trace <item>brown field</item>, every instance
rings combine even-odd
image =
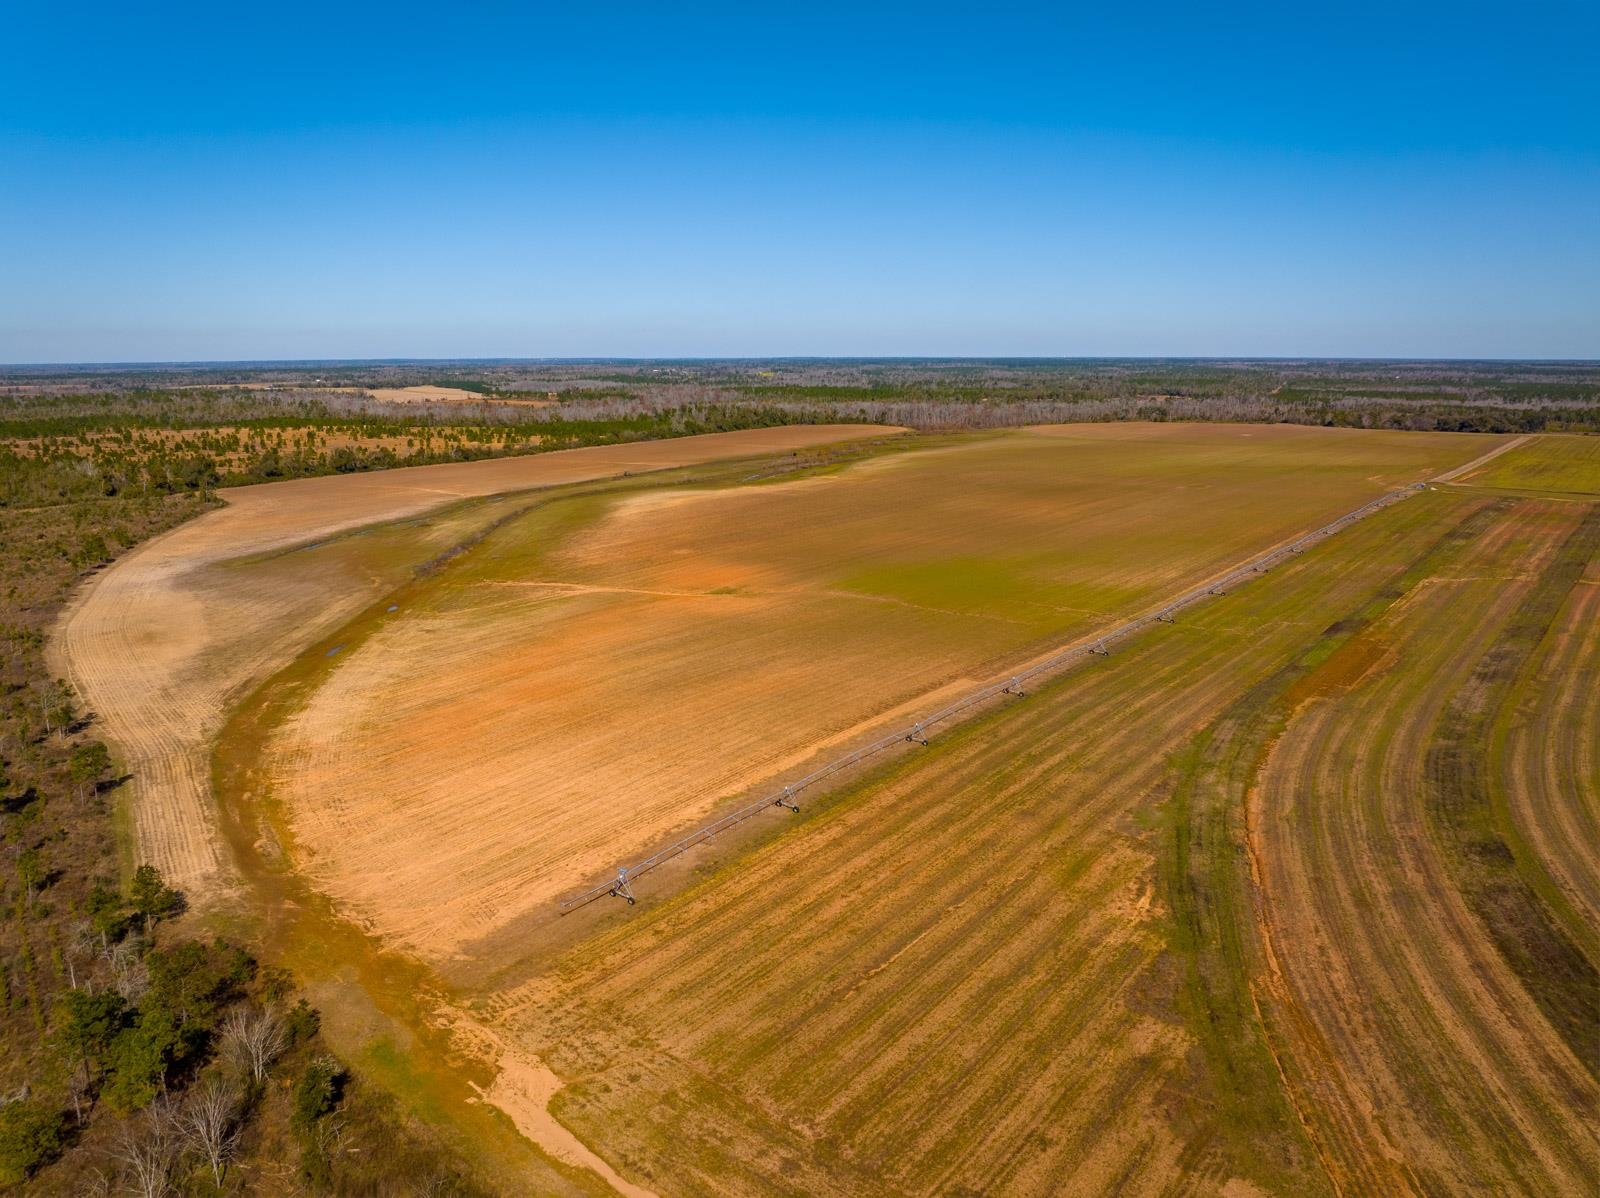
[[[719,803],[859,737],[882,722],[1154,603],[1400,482],[1423,477],[1462,454],[1461,440],[1305,429],[1102,425],[1030,431],[859,464],[843,472],[755,487],[659,490],[612,500],[594,496],[539,509],[502,527],[341,657],[274,744],[268,758],[273,797],[284,806],[299,858],[325,893],[383,937],[436,962],[502,963],[518,953],[520,922],[547,916],[556,898],[705,817]]]
[[[451,1061],[580,1187],[649,1195],[1583,1194],[1600,1167],[1600,503],[1600,478],[1580,437],[1490,438],[1273,426],[1096,425],[886,442],[804,458],[609,477],[815,443],[823,430],[791,430],[247,488],[241,502],[144,547],[101,577],[64,624],[61,653],[136,765],[139,844],[203,881],[227,875],[204,773],[213,738],[226,800],[259,817],[257,853],[305,888],[259,893],[310,910],[293,960],[327,996],[359,980],[423,1055],[445,1025],[458,1029]],[[552,900],[751,793],[978,682],[1143,611],[1391,488],[1454,475],[1456,484],[1418,490],[1260,576],[913,747],[640,880],[637,908],[607,899],[562,919]],[[392,1061],[395,1043],[333,1007],[331,1024],[365,1060]],[[389,1063],[385,1076],[431,1111],[447,1090]]]
[[[399,388],[368,388],[364,391],[373,398],[384,401],[400,403],[436,402],[459,403],[508,403],[533,407],[554,406],[555,400],[518,399],[514,400],[499,399],[463,389],[432,385],[415,385]]]
[[[623,1174],[664,1194],[927,1194],[1166,1193],[1272,1194],[1583,1193],[1598,1166],[1593,932],[1543,936],[1550,958],[1519,977],[1479,909],[1485,890],[1459,875],[1460,845],[1427,806],[1445,704],[1510,640],[1507,624],[1545,593],[1558,614],[1527,663],[1506,665],[1520,687],[1485,717],[1497,726],[1524,702],[1551,703],[1549,654],[1593,653],[1592,623],[1576,630],[1594,587],[1597,511],[1429,493],[1398,505],[1246,588],[885,771],[772,841],[648,912],[620,914],[533,980],[484,1001],[483,1015],[570,1082],[551,1109]],[[1541,821],[1592,820],[1600,790],[1591,770],[1541,814]],[[1590,754],[1600,728],[1583,700],[1558,737],[1557,761]],[[1594,878],[1594,839],[1565,850],[1572,869]],[[1524,758],[1509,753],[1498,777],[1516,794]]]
[[[1600,950],[1593,910],[1562,920],[1566,888],[1556,887],[1547,908],[1528,886],[1545,878],[1540,852],[1491,854],[1489,845],[1504,844],[1493,808],[1498,798],[1545,834],[1575,821],[1591,835],[1555,856],[1591,887],[1596,866],[1595,775],[1574,772],[1552,787],[1550,776],[1600,740],[1594,705],[1561,689],[1596,690],[1593,575],[1600,550],[1600,507],[1525,502],[1480,508],[1472,539],[1305,680],[1301,706],[1268,757],[1251,800],[1252,858],[1261,864],[1267,938],[1281,966],[1287,1050],[1339,1173],[1370,1188],[1396,1185],[1421,1192],[1466,1192],[1492,1179],[1498,1192],[1572,1193],[1596,1164],[1597,997],[1592,978]],[[1541,713],[1547,739],[1531,754],[1518,704]],[[1495,942],[1504,920],[1516,923],[1513,952]],[[1569,659],[1556,677],[1539,658],[1548,651]],[[1518,752],[1507,754],[1503,736],[1514,728]]]
[[[431,556],[458,542],[484,514],[463,512],[348,555],[328,554],[309,564],[303,557],[253,575],[220,565],[376,522],[408,517],[466,498],[798,448],[888,432],[872,426],[814,426],[731,433],[636,445],[588,448],[533,456],[302,480],[228,490],[226,506],[133,551],[85,588],[65,616],[54,642],[52,668],[71,681],[95,711],[133,782],[131,841],[135,854],[197,897],[229,874],[218,843],[208,781],[210,744],[232,704],[298,653],[322,630],[336,627]]]

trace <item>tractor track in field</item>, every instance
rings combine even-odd
[[[1311,1131],[1322,1111],[1286,1110],[1280,1125],[1235,1127],[1238,1105],[1263,1106],[1257,1085],[1219,1104],[1186,1029],[1210,1026],[1204,1008],[1175,1022],[1164,997],[1173,982],[1163,905],[1149,906],[1152,837],[1135,831],[1164,795],[1174,748],[1214,725],[1235,693],[1272,683],[1279,667],[1380,595],[1453,523],[1446,500],[1433,498],[1351,531],[1353,554],[1311,553],[1284,570],[1281,586],[1243,591],[1231,603],[1280,616],[1253,633],[1207,607],[1167,636],[1138,638],[1107,665],[937,740],[928,752],[880,773],[691,887],[608,921],[545,972],[495,996],[483,1015],[546,1058],[568,1085],[553,1101],[560,1120],[607,1158],[675,1181],[661,1193],[829,1193],[1316,1193],[1331,1173],[1347,1193],[1370,1192],[1375,1169],[1338,1172]],[[1273,1018],[1276,994],[1242,994],[1244,1019]],[[1274,1166],[1294,1126],[1314,1142],[1291,1166]],[[1306,1057],[1275,1065],[1262,1056],[1265,1081],[1275,1092]],[[794,1176],[739,1161],[804,1161]],[[1257,748],[1246,734],[1238,763],[1253,765]],[[1345,1124],[1335,1139],[1361,1138],[1361,1126]],[[1233,910],[1248,937],[1250,910]],[[1304,940],[1284,970],[1301,967]],[[1241,860],[1218,843],[1219,862]]]
[[[175,881],[204,892],[226,881],[227,868],[209,827],[209,783],[203,753],[216,732],[212,722],[268,672],[307,646],[307,614],[315,614],[317,628],[332,628],[351,613],[350,604],[329,606],[326,595],[299,595],[274,617],[280,623],[262,622],[274,596],[263,596],[256,606],[236,601],[219,615],[195,605],[210,597],[186,590],[182,554],[201,546],[207,555],[195,560],[207,565],[254,551],[268,551],[393,517],[372,512],[422,512],[463,497],[465,491],[416,486],[399,495],[387,495],[361,513],[327,511],[324,498],[316,515],[323,522],[312,531],[289,535],[285,512],[267,507],[256,509],[265,526],[248,545],[222,544],[214,524],[190,546],[167,546],[141,567],[143,587],[96,585],[64,623],[60,652],[68,674],[86,690],[92,703],[109,713],[122,711],[107,723],[110,738],[136,773],[135,826],[141,853],[164,867]],[[160,684],[141,695],[123,694],[116,696],[107,679],[148,653],[148,637],[161,632],[149,623],[129,629],[126,617],[171,601],[189,602],[195,627],[179,630],[191,638],[225,632],[227,645],[250,648],[220,672],[218,649],[173,648],[157,637],[159,653],[151,660],[166,673]],[[1224,582],[1230,587],[1251,562],[1268,562],[1305,537],[1290,537],[1248,560],[1244,566],[1221,570],[1174,601],[1152,606],[1135,619],[1076,638],[1065,647],[1040,654],[1015,671],[1044,679],[1066,667],[1063,655],[1086,661],[1085,646],[1106,644],[1152,624],[1159,613],[1175,611],[1179,603],[1204,602],[1207,592]],[[575,595],[632,595],[670,599],[706,598],[710,594],[685,588],[614,587],[535,582],[521,585]],[[852,992],[877,989],[879,976],[897,969],[900,958],[925,955],[925,938],[945,939],[942,930],[930,927],[907,941],[893,957],[864,972]],[[1409,491],[1391,493],[1309,534],[1319,539],[1344,527],[1356,514],[1380,509],[1404,498]],[[929,613],[950,614],[946,609],[889,598],[840,592],[828,595],[893,604]],[[1509,442],[1450,472],[1451,477],[1475,468],[1522,442]],[[949,923],[968,923],[963,900],[945,904]],[[1154,1073],[1127,1082],[1146,1097],[1157,1083]],[[866,722],[812,744],[836,743],[872,725]],[[839,1112],[865,1101],[854,1090],[838,1095]],[[1026,1012],[1020,1006],[1010,1016],[1016,1027],[1026,1026]],[[135,690],[154,676],[141,665]],[[1020,893],[1027,879],[1018,877],[1003,882]],[[644,467],[636,455],[632,469],[661,469],[671,461]],[[1112,970],[1111,960],[1094,957],[1095,969]],[[935,1047],[954,1052],[949,1033]],[[194,769],[193,746],[201,746],[200,769]],[[852,435],[880,435],[887,430],[851,430]],[[1086,1026],[1099,1027],[1108,1016],[1103,1012]],[[124,625],[109,636],[106,625],[120,620]],[[359,602],[369,600],[372,580],[368,580]],[[1041,957],[1036,966],[1043,972],[1050,964]],[[912,700],[897,706],[904,709],[923,700]],[[273,497],[290,484],[276,484]],[[688,441],[663,444],[688,448]],[[98,653],[104,660],[84,665]],[[949,693],[951,683],[932,693]],[[626,447],[635,455],[644,447]],[[215,676],[202,681],[205,670]]]

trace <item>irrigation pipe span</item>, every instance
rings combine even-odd
[[[781,807],[798,813],[796,799],[799,793],[890,748],[909,742],[927,744],[927,730],[1001,694],[1021,694],[1024,683],[1055,671],[1087,655],[1108,656],[1110,644],[1154,623],[1172,623],[1175,613],[1248,579],[1358,520],[1427,486],[1421,482],[1387,493],[1184,594],[1159,609],[1116,626],[1086,644],[1078,642],[999,681],[995,681],[904,727],[826,764],[811,773],[692,832],[631,866],[619,867],[616,877],[559,901],[563,915],[602,897],[614,896],[635,902],[630,883],[667,861],[770,808]]]

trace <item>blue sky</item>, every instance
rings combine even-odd
[[[1600,5],[1265,5],[736,5],[64,5],[7,2],[0,83],[0,362],[339,357],[849,355],[1288,355],[1600,358]]]

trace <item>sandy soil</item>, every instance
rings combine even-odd
[[[1172,755],[1305,642],[1359,604],[1435,535],[1436,516],[1416,502],[1342,534],[1342,552],[1309,555],[1015,705],[988,728],[942,738],[886,778],[714,873],[678,898],[641,910],[602,912],[600,930],[537,978],[486,1003],[510,1039],[534,1051],[571,1084],[554,1098],[555,1114],[594,1148],[663,1195],[1324,1193],[1314,1172],[1270,1189],[1245,1174],[1251,1157],[1281,1162],[1285,1144],[1263,1139],[1239,1159],[1228,1151],[1216,1078],[1180,1014],[1158,858],[1170,834],[1158,806],[1169,796]]]
[[[223,491],[228,505],[134,550],[92,581],[64,614],[51,648],[52,668],[75,684],[132,779],[131,811],[136,853],[197,900],[227,876],[210,800],[207,751],[229,704],[371,599],[372,577],[356,575],[312,579],[267,593],[232,584],[209,568],[233,558],[268,551],[374,522],[409,516],[463,498],[784,450],[881,434],[890,430],[868,426],[809,426],[729,433],[634,445],[580,449],[533,456],[299,480]]]
[[[401,388],[369,388],[365,392],[377,400],[401,403],[432,402],[479,403],[512,403],[524,406],[553,406],[556,401],[527,399],[501,400],[463,389],[429,385],[417,385]]]
[[[393,402],[482,402],[485,398],[482,394],[462,389],[430,385],[416,385],[400,388],[370,388],[366,390],[373,398]]]
[[[554,914],[555,900],[705,817],[717,805],[802,763],[938,691],[962,691],[1037,650],[1177,592],[1254,551],[1336,516],[1395,481],[1428,474],[1427,453],[1459,453],[1472,443],[1306,430],[1110,425],[1042,430],[867,463],[838,475],[748,488],[654,492],[622,500],[553,549],[545,525],[498,534],[438,587],[344,657],[272,748],[272,793],[288,810],[301,863],[323,891],[372,930],[437,965],[486,966],[514,945],[486,943],[521,920]],[[1290,466],[1300,475],[1292,493],[1275,486]]]
[[[1387,524],[1354,527],[1351,557],[1309,555],[1255,586],[1095,667],[1088,682],[1026,699],[1000,736],[942,737],[915,768],[813,817],[672,903],[598,913],[591,937],[544,974],[477,1004],[502,1073],[483,1094],[547,1151],[631,1194],[1198,1192],[1259,1196],[1248,1162],[1229,1158],[1203,1059],[1177,1008],[1156,858],[1165,839],[1157,809],[1176,748],[1395,568],[1420,499]],[[673,820],[904,699],[894,688],[946,687],[978,663],[1162,589],[1474,451],[1464,438],[1292,430],[1109,426],[1034,432],[1081,449],[1058,478],[1003,461],[934,497],[905,490],[914,457],[878,460],[847,472],[885,490],[870,504],[835,477],[718,492],[673,491],[614,504],[584,537],[493,538],[441,577],[456,581],[340,661],[276,751],[316,879],[394,940],[441,956],[551,888],[550,873]],[[56,650],[142,778],[133,807],[141,846],[182,881],[225,876],[211,825],[205,751],[231,702],[386,589],[377,559],[287,554],[264,575],[229,560],[475,495],[777,448],[759,439],[810,429],[686,441],[284,484],[227,493],[233,504],[133,553],[96,582],[66,617]],[[1469,949],[1425,977],[1489,1029],[1485,1048],[1442,1080],[1511,1066],[1507,1121],[1522,1134],[1539,1101],[1535,1031],[1495,970]],[[1396,1153],[1437,1133],[1423,1118],[1396,1128],[1349,1072],[1328,1082],[1358,1106],[1343,1126]],[[1418,868],[1420,828],[1374,820],[1340,850]],[[1150,480],[1095,473],[1120,448],[1142,461],[1183,436],[1200,446]],[[1526,1178],[1566,1177],[1571,1123],[1534,1133]],[[1324,944],[1284,930],[1286,988],[1320,969]],[[1504,535],[1459,580],[1491,594],[1506,580]],[[1321,881],[1343,865],[1318,857],[1294,883],[1309,900],[1346,901]],[[1348,1022],[1362,998],[1336,979],[1317,1019]],[[966,538],[953,572],[930,567],[924,549]],[[1419,460],[1373,463],[1388,438],[1429,449]],[[1476,1159],[1437,1174],[1453,1183],[1496,1174]],[[1406,1181],[1402,1169],[1351,1170],[1355,1177]],[[1382,1099],[1457,1116],[1408,1093]],[[1399,894],[1394,910],[1416,919],[1418,898]],[[660,789],[671,801],[651,810],[638,799]],[[1405,965],[1430,971],[1426,944]],[[836,681],[853,659],[860,687]],[[1416,789],[1403,768],[1384,784]],[[977,561],[984,588],[963,591]]]

